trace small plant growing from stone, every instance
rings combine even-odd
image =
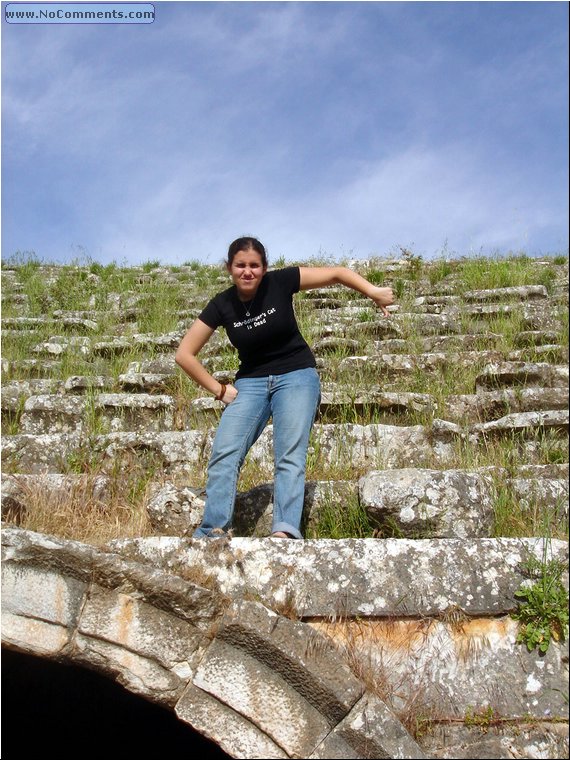
[[[469,727],[479,727],[485,734],[490,726],[497,722],[497,717],[492,706],[489,705],[478,710],[469,707],[466,712],[464,720],[465,725]]]
[[[547,561],[544,556],[541,561],[532,556],[524,566],[530,576],[537,579],[533,584],[525,586],[514,594],[519,601],[519,609],[512,614],[513,618],[520,621],[520,630],[517,636],[517,642],[526,644],[528,651],[538,648],[540,653],[546,653],[552,641],[563,641],[567,638],[569,618],[568,609],[568,593],[562,583],[561,577],[566,568],[565,562],[555,559]]]

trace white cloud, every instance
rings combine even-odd
[[[66,28],[4,30],[5,81],[4,90],[4,162],[10,182],[9,246],[62,254],[61,230],[103,260],[221,258],[229,240],[247,231],[261,236],[275,256],[308,257],[323,249],[332,255],[383,253],[400,242],[430,256],[445,243],[460,253],[485,247],[523,248],[541,241],[566,240],[567,201],[561,156],[550,147],[562,129],[551,117],[564,99],[549,36],[535,38],[532,24],[491,57],[479,56],[479,36],[450,8],[409,4],[279,3],[188,3],[166,6],[156,26],[136,29]],[[482,9],[477,22],[488,45],[496,29],[486,26]],[[64,211],[54,226],[53,208]]]

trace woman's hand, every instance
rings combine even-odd
[[[234,401],[238,394],[238,390],[231,384],[226,386],[226,390],[224,395],[221,400],[226,406],[230,404],[233,400]]]
[[[385,316],[389,316],[389,313],[386,307],[394,303],[394,296],[392,288],[388,287],[375,287],[373,291],[370,295],[370,297],[381,310]]]

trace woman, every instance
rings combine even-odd
[[[194,533],[195,537],[225,536],[231,525],[239,471],[247,453],[272,416],[275,466],[273,526],[271,536],[279,538],[302,538],[300,527],[303,506],[306,457],[310,432],[320,400],[320,384],[314,356],[299,331],[293,310],[292,295],[298,291],[338,284],[343,284],[371,298],[387,317],[387,307],[394,301],[391,288],[375,287],[355,272],[343,267],[288,267],[268,272],[265,248],[256,238],[242,237],[230,244],[226,266],[235,285],[213,297],[182,339],[175,357],[177,364],[193,379],[226,405],[215,438],[208,468],[205,511],[201,526]],[[233,385],[223,385],[210,375],[198,360],[197,355],[219,325],[224,327],[232,344],[238,349],[240,365]]]

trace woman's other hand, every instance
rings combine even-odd
[[[394,304],[394,295],[391,287],[375,287],[370,297],[381,310],[385,316],[389,316],[389,313],[386,307]]]
[[[231,384],[226,386],[226,390],[224,395],[221,400],[225,405],[229,405],[230,403],[234,401],[238,394],[238,390]]]

